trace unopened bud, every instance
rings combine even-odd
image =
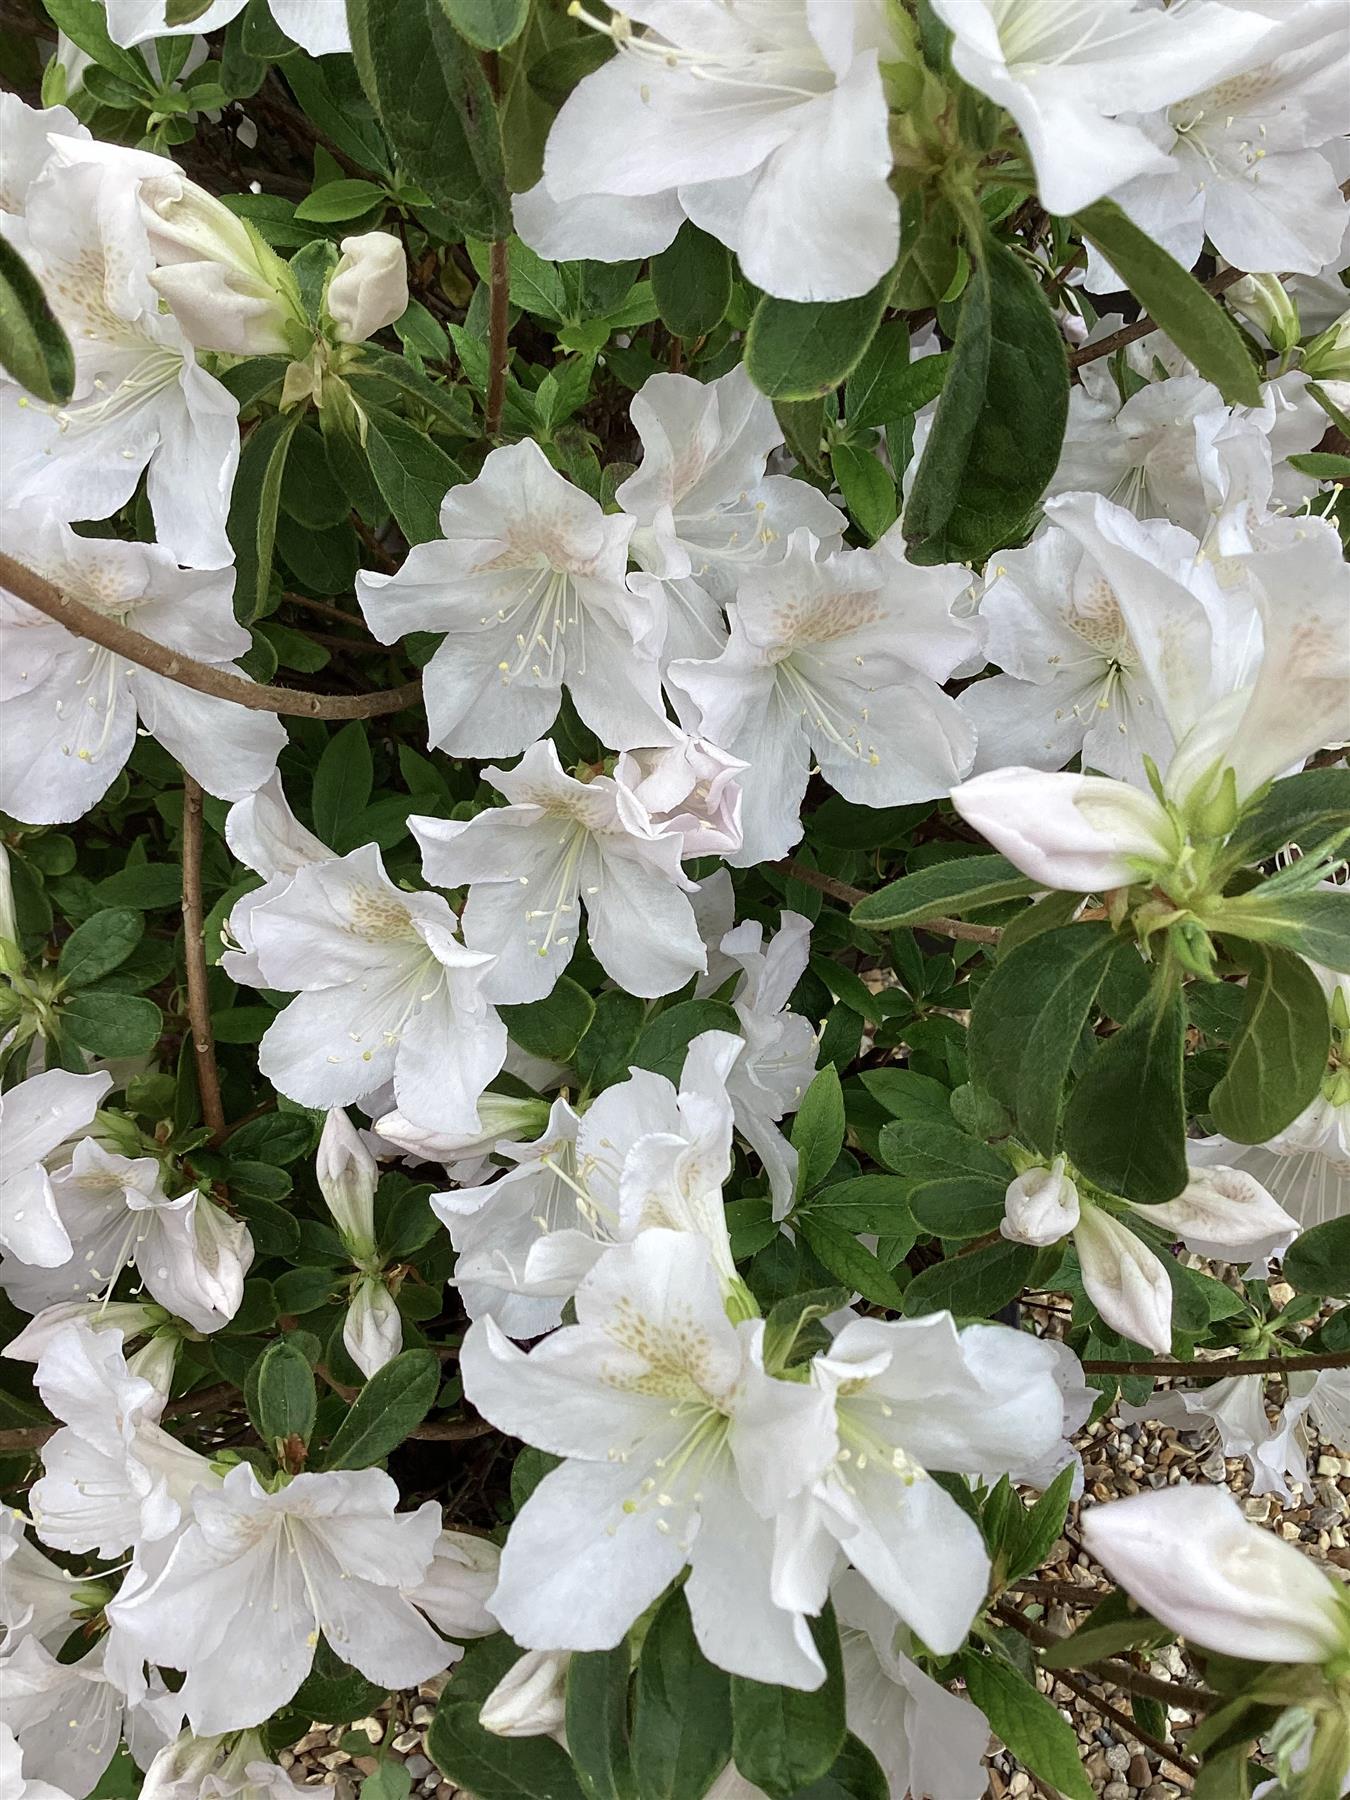
[[[562,1729],[565,1717],[565,1687],[570,1651],[530,1651],[518,1660],[484,1702],[479,1714],[479,1723],[487,1730],[501,1737],[526,1737],[555,1734]]]
[[[1277,355],[1284,355],[1296,345],[1301,335],[1301,325],[1297,306],[1274,274],[1248,274],[1227,290],[1226,303],[1261,331]]]
[[[1172,1287],[1164,1264],[1148,1246],[1111,1214],[1094,1204],[1083,1207],[1074,1235],[1085,1293],[1109,1328],[1161,1355],[1171,1352]]]
[[[244,355],[284,352],[292,348],[291,333],[299,317],[294,283],[284,263],[248,225],[219,201],[176,172],[146,177],[140,187],[141,213],[158,266],[150,277],[191,342],[199,348]]]
[[[1305,348],[1301,361],[1303,371],[1316,380],[1350,381],[1350,310],[1347,310],[1329,327],[1312,340]]]
[[[387,233],[376,231],[341,240],[342,255],[328,284],[325,306],[340,342],[359,343],[402,316],[408,305],[406,257],[398,239]]]
[[[359,1282],[352,1296],[343,1326],[343,1343],[349,1355],[368,1380],[400,1353],[402,1346],[402,1322],[397,1305],[385,1283],[376,1276],[367,1276]]]
[[[316,1178],[347,1251],[358,1264],[373,1258],[375,1245],[373,1202],[379,1174],[378,1165],[341,1108],[329,1110],[316,1155]]]
[[[1005,1217],[1000,1226],[1001,1235],[1012,1241],[1042,1247],[1057,1243],[1074,1229],[1080,1218],[1080,1202],[1075,1182],[1065,1174],[1065,1158],[1059,1155],[1051,1166],[1037,1166],[1027,1169],[1009,1185],[1005,1198]]]

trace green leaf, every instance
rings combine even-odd
[[[831,452],[831,463],[849,512],[868,539],[874,542],[893,524],[899,512],[895,480],[874,453],[840,442]]]
[[[1225,850],[1225,861],[1234,867],[1264,860],[1291,842],[1315,843],[1343,825],[1350,816],[1350,768],[1331,768],[1305,771],[1275,782],[1263,797],[1243,812]]]
[[[708,335],[724,317],[732,291],[732,260],[726,247],[690,221],[686,221],[669,247],[650,260],[652,286],[660,318],[672,334],[689,340]]]
[[[1211,1092],[1208,1109],[1219,1132],[1244,1144],[1262,1144],[1290,1125],[1314,1098],[1326,1068],[1330,1046],[1330,1020],[1326,997],[1318,978],[1303,958],[1285,950],[1251,945],[1242,959],[1249,970],[1242,1018],[1232,1044],[1226,1073]]]
[[[796,1192],[798,1196],[808,1193],[824,1180],[834,1165],[843,1146],[845,1130],[845,1111],[838,1073],[833,1065],[828,1065],[816,1074],[802,1099],[791,1128],[791,1141],[798,1154]]]
[[[72,395],[75,378],[74,357],[67,335],[48,305],[39,284],[16,249],[6,239],[0,238],[0,364],[27,392],[50,404],[64,405]]]
[[[318,1130],[307,1114],[299,1112],[277,1112],[246,1121],[235,1129],[226,1140],[225,1149],[231,1159],[248,1159],[286,1166],[309,1154],[317,1142]]]
[[[911,561],[927,564],[958,561],[981,562],[997,548],[1025,534],[1035,508],[1057,468],[1067,415],[1069,384],[1066,350],[1056,320],[1033,273],[1012,251],[987,236],[973,251],[974,265],[962,304],[954,351],[925,449],[907,495],[904,528]]]
[[[920,410],[940,394],[952,360],[948,351],[910,361],[908,331],[903,322],[884,323],[848,382],[845,395],[845,420],[852,430],[886,425]]]
[[[254,1421],[260,1436],[269,1447],[281,1445],[293,1437],[308,1446],[317,1418],[317,1395],[314,1376],[309,1362],[302,1352],[283,1339],[272,1343],[262,1356],[258,1367]]]
[[[1282,1257],[1282,1270],[1285,1279],[1300,1293],[1337,1298],[1350,1296],[1350,1217],[1339,1217],[1327,1221],[1303,1232]]]
[[[1312,476],[1321,481],[1334,481],[1343,482],[1350,478],[1350,457],[1330,452],[1310,452],[1288,456],[1287,460],[1289,466],[1304,474]]]
[[[629,1749],[628,1703],[630,1658],[627,1638],[613,1649],[588,1653],[574,1653],[568,1665],[565,1700],[567,1743],[575,1771],[588,1800],[639,1800]]]
[[[1013,1512],[1014,1529],[1009,1533],[1005,1549],[1005,1579],[1011,1581],[1031,1573],[1043,1565],[1063,1530],[1077,1469],[1076,1463],[1070,1463],[1059,1473],[1033,1506]]]
[[[349,0],[348,13],[357,72],[397,153],[400,167],[468,234],[487,239],[509,237],[511,221],[498,116],[477,52],[452,26],[439,0]]]
[[[162,1014],[158,1006],[148,999],[120,993],[89,988],[75,993],[60,1005],[59,1016],[71,1039],[83,1049],[95,1055],[107,1058],[147,1055],[157,1044],[163,1028]]]
[[[44,9],[53,23],[100,67],[113,73],[148,97],[157,90],[140,53],[114,44],[108,33],[105,7],[96,0],[53,0],[47,5],[44,0]]]
[[[1054,1706],[1011,1665],[995,1657],[966,1653],[961,1660],[970,1697],[985,1715],[993,1731],[1028,1770],[1055,1789],[1068,1800],[1094,1800],[1084,1772],[1075,1731]]]
[[[244,443],[232,492],[227,528],[236,559],[235,612],[242,623],[250,624],[267,610],[281,485],[291,441],[304,412],[297,407],[290,412],[274,415],[257,424]]]
[[[889,1237],[900,1237],[913,1227],[907,1198],[912,1184],[898,1176],[869,1173],[819,1189],[793,1211],[794,1220],[809,1214],[849,1232],[870,1232]]]
[[[1188,1179],[1183,1081],[1185,1006],[1180,984],[1163,981],[1143,999],[1118,1031],[1099,1045],[1068,1099],[1063,1121],[1063,1142],[1068,1155],[1083,1173],[1109,1191],[1138,1202],[1163,1202],[1180,1194]]]
[[[1002,1241],[949,1257],[917,1274],[905,1289],[903,1310],[910,1318],[945,1309],[965,1318],[989,1318],[1022,1292],[1037,1254],[1031,1246]]]
[[[386,1690],[371,1682],[337,1656],[325,1638],[321,1635],[315,1648],[313,1667],[290,1704],[306,1719],[313,1718],[345,1722],[367,1715],[385,1699]]]
[[[503,1633],[472,1643],[442,1694],[426,1739],[427,1752],[445,1777],[481,1800],[586,1800],[566,1753],[550,1737],[504,1738],[489,1732],[479,1724],[478,1715],[484,1701],[522,1654]]]
[[[567,976],[561,976],[549,994],[539,1001],[521,1005],[504,1006],[499,1009],[512,1039],[528,1054],[560,1062],[569,1062],[595,1017],[595,1004],[579,984]]]
[[[390,1454],[420,1424],[434,1403],[440,1384],[440,1362],[432,1350],[412,1348],[395,1357],[365,1383],[328,1447],[323,1466],[329,1469],[369,1467]]]
[[[737,1033],[741,1027],[734,1011],[728,1004],[707,1000],[693,1000],[678,1003],[659,1014],[643,1028],[632,1056],[633,1065],[664,1075],[677,1083],[690,1040],[706,1031],[715,1030]]]
[[[619,989],[607,989],[595,997],[594,1016],[575,1051],[574,1065],[582,1083],[594,1093],[626,1077],[645,1018],[645,1006],[642,1000]]]
[[[1022,944],[1001,960],[980,989],[972,1013],[968,1043],[973,1078],[1013,1113],[1029,1143],[1049,1157],[1055,1152],[1064,1085],[1096,997],[1119,941],[1106,924],[1067,926],[1045,932]]]
[[[803,401],[829,393],[857,366],[875,333],[888,300],[889,277],[868,294],[840,302],[796,302],[765,295],[756,308],[746,336],[745,367],[756,386],[772,400]]]
[[[356,218],[389,200],[386,192],[380,185],[364,179],[343,177],[326,183],[316,188],[297,204],[294,216],[298,219],[320,223],[340,222]]]
[[[693,1632],[685,1596],[678,1588],[663,1601],[644,1641],[637,1669],[631,1749],[633,1766],[642,1800],[700,1800],[729,1760],[732,1748],[730,1677],[703,1658]]]
[[[420,544],[440,536],[439,510],[447,492],[464,478],[457,464],[421,431],[389,413],[368,414],[365,450],[378,490],[410,544]]]
[[[145,911],[171,907],[176,909],[181,903],[182,870],[174,863],[131,863],[98,883],[96,890],[98,898],[105,906]]]
[[[446,15],[457,31],[480,51],[496,51],[504,48],[516,39],[524,28],[529,12],[530,0],[440,0]]]
[[[1214,929],[1249,941],[1279,945],[1338,972],[1350,973],[1350,891],[1336,889],[1290,894],[1269,894],[1261,887],[1249,893],[1222,900],[1213,907],[1206,922]]]
[[[405,1764],[393,1758],[389,1758],[378,1763],[374,1771],[360,1783],[360,1800],[408,1800],[412,1781]],[[364,1739],[365,1733],[353,1734]],[[369,1750],[369,1740],[365,1739],[366,1749]]]
[[[818,1619],[810,1620],[813,1639],[827,1670],[824,1682],[812,1692],[766,1684],[736,1676],[732,1677],[733,1758],[741,1776],[775,1800],[786,1800],[830,1770],[844,1743],[846,1733],[842,1655],[833,1607],[828,1602]]]
[[[373,760],[367,728],[361,721],[353,720],[342,727],[326,744],[315,774],[312,799],[315,833],[328,844],[338,847],[348,835],[353,822],[364,810],[370,799],[373,782]]]
[[[902,221],[901,250],[891,289],[890,304],[906,310],[937,306],[948,296],[961,265],[960,222],[950,203],[926,188],[924,197],[930,207],[926,217],[910,217],[919,202],[906,200]]]
[[[138,912],[127,909],[108,909],[96,913],[77,927],[61,948],[56,973],[65,988],[77,989],[96,981],[122,964],[139,943],[144,933],[144,921]]]
[[[1257,370],[1237,326],[1213,296],[1111,200],[1103,200],[1075,215],[1082,234],[1105,256],[1157,325],[1196,367],[1200,375],[1215,384],[1230,404],[1259,405],[1261,391]]]
[[[885,1774],[873,1753],[855,1736],[848,1734],[838,1756],[825,1774],[798,1791],[792,1800],[889,1800],[891,1790]]]
[[[830,1274],[874,1304],[898,1311],[903,1307],[904,1294],[880,1260],[850,1233],[822,1214],[808,1210],[794,1215],[794,1219],[811,1249]]]
[[[976,911],[1034,892],[1036,885],[1000,855],[956,856],[908,874],[855,904],[850,916],[853,923],[878,931],[919,924],[933,917]]]

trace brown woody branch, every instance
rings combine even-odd
[[[506,239],[496,239],[490,245],[489,284],[489,371],[485,405],[485,434],[490,439],[496,436],[500,428],[504,403],[509,347],[509,248]]]
[[[1078,347],[1069,354],[1069,366],[1074,370],[1086,363],[1108,356],[1159,329],[1151,317],[1145,315],[1133,323],[1123,327],[1104,339]],[[1247,271],[1229,268],[1202,284],[1208,293],[1217,296],[1246,277]]]
[[[1122,1360],[1085,1360],[1081,1365],[1085,1373],[1225,1378],[1238,1375],[1257,1375],[1342,1368],[1350,1368],[1350,1351],[1336,1352],[1316,1352],[1305,1355],[1279,1356],[1198,1362],[1180,1362],[1172,1359]]]
[[[240,1391],[232,1382],[221,1382],[167,1402],[160,1417],[165,1418],[187,1414],[205,1414],[222,1410],[240,1397]],[[55,1423],[0,1431],[0,1456],[39,1448],[51,1438],[61,1427]]]
[[[183,687],[251,709],[289,716],[341,720],[370,718],[395,713],[420,702],[422,691],[420,679],[397,688],[358,695],[325,695],[250,681],[231,670],[209,665],[164,646],[65,593],[30,568],[0,552],[0,586],[71,632]]]
[[[865,891],[831,877],[789,858],[768,865],[850,907],[869,897]],[[916,925],[915,929],[958,940],[984,944],[995,944],[1002,938],[1002,928],[980,925],[940,916],[926,919]]]
[[[225,1137],[226,1125],[210,1013],[204,934],[204,908],[202,882],[203,796],[199,783],[185,771],[182,837],[182,904],[188,1013],[202,1113],[213,1145]]]

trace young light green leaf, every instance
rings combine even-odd
[[[329,1444],[323,1466],[330,1469],[369,1467],[391,1453],[423,1420],[435,1400],[440,1385],[440,1361],[430,1349],[410,1349],[393,1358],[365,1383]]]
[[[879,325],[887,300],[889,277],[866,295],[840,302],[798,302],[763,296],[751,320],[746,341],[745,366],[756,386],[772,400],[802,401],[827,394],[844,380],[858,364]]]
[[[26,392],[50,404],[63,404],[71,398],[75,379],[74,357],[68,337],[48,305],[40,286],[16,249],[5,239],[0,237],[0,364]]]
[[[1219,1131],[1241,1143],[1261,1144],[1289,1126],[1314,1098],[1326,1067],[1330,1048],[1330,1018],[1325,994],[1316,975],[1302,957],[1279,947],[1248,946],[1243,959],[1248,969],[1242,1018],[1232,1043],[1226,1072],[1210,1094],[1209,1110]]]
[[[849,512],[869,541],[875,541],[893,524],[898,513],[898,499],[894,479],[875,454],[852,445],[840,443],[831,452],[831,463]]]
[[[854,923],[877,931],[922,924],[925,920],[954,912],[960,914],[976,911],[1034,892],[1036,884],[1021,874],[1012,864],[1000,855],[957,856],[900,878],[855,904],[850,916]]]
[[[1260,400],[1260,384],[1255,363],[1234,321],[1198,281],[1122,211],[1113,200],[1103,200],[1079,213],[1076,220],[1083,234],[1110,262],[1161,331],[1165,332],[1204,377],[1214,383],[1229,403],[1256,406]]]
[[[1316,843],[1350,820],[1350,769],[1341,767],[1303,771],[1274,783],[1263,797],[1242,814],[1225,850],[1225,861],[1235,868],[1265,859],[1291,842]]]
[[[1161,984],[1148,993],[1117,1032],[1100,1044],[1069,1097],[1063,1120],[1063,1144],[1071,1159],[1088,1177],[1110,1191],[1139,1202],[1161,1202],[1175,1197],[1187,1183],[1186,1116],[1183,1094],[1185,1005],[1179,982]]]

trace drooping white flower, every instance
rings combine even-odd
[[[888,110],[877,63],[897,54],[885,8],[871,0],[834,0],[827,10],[800,0],[769,0],[751,7],[701,0],[674,9],[660,0],[637,0],[606,27],[620,53],[578,85],[555,120],[545,151],[543,180],[515,201],[516,230],[531,247],[553,260],[589,256],[611,261],[652,254],[668,246],[686,216],[735,250],[747,279],[771,293],[798,300],[836,300],[864,294],[890,270],[896,255],[900,209],[889,184]]]
[[[782,430],[767,399],[755,389],[741,363],[708,384],[683,375],[661,373],[648,378],[631,403],[631,417],[644,449],[640,466],[616,491],[616,501],[636,521],[629,552],[645,573],[630,578],[630,586],[641,595],[659,591],[669,614],[662,660],[715,658],[728,637],[723,612],[746,566],[781,561],[793,530],[809,528],[826,552],[838,549],[847,520],[818,490],[788,476],[765,474],[768,455],[783,443]]]
[[[1350,1090],[1342,1070],[1330,1080],[1295,1122],[1264,1145],[1248,1146],[1220,1137],[1193,1141],[1187,1148],[1193,1166],[1229,1165],[1259,1182],[1305,1229],[1350,1212]]]
[[[1054,1355],[1030,1335],[1000,1326],[976,1326],[959,1333],[949,1312],[910,1321],[851,1320],[812,1365],[813,1382],[835,1404],[837,1452],[813,1487],[784,1498],[778,1518],[774,1594],[780,1606],[818,1612],[837,1564],[844,1558],[934,1653],[947,1654],[960,1647],[987,1590],[990,1562],[977,1526],[930,1474],[932,1470],[996,1477],[1047,1453],[1061,1443],[1062,1402],[1053,1371]]]
[[[24,1514],[6,1507],[0,1509],[0,1648],[10,1652],[24,1637],[33,1636],[55,1655],[69,1636],[81,1607],[75,1593],[80,1581],[52,1562],[28,1539]]]
[[[246,0],[212,0],[185,22],[174,22],[170,16],[174,9],[164,0],[107,0],[108,28],[114,42],[128,47],[165,36],[214,31],[229,23],[242,10]],[[269,0],[269,9],[283,32],[314,57],[349,52],[351,46],[343,0]]]
[[[968,780],[951,790],[953,807],[1024,874],[1046,887],[1069,891],[1101,893],[1139,881],[1156,868],[1170,866],[1178,851],[1175,828],[1154,798],[1121,781],[1021,767],[999,767]]]
[[[705,954],[687,896],[693,885],[679,869],[684,842],[676,831],[658,828],[630,788],[605,775],[584,783],[565,774],[551,739],[534,744],[511,771],[490,766],[481,773],[510,803],[461,822],[414,816],[408,822],[422,849],[424,873],[440,886],[470,888],[461,920],[466,942],[493,959],[483,978],[483,992],[496,1002],[529,1002],[549,993],[572,957],[584,903],[590,947],[609,975],[628,992],[648,997],[670,993],[705,967]]]
[[[814,760],[832,786],[853,802],[880,807],[944,794],[971,764],[975,736],[958,706],[939,687],[974,642],[971,631],[951,617],[950,604],[969,583],[968,571],[950,568],[921,569],[901,562],[891,547],[838,553],[821,563],[809,532],[795,532],[779,565],[745,570],[738,585],[730,642],[717,660],[673,662],[666,680],[698,706],[703,733],[750,765],[741,776],[744,844],[731,861],[742,868],[785,855],[801,835],[800,808]]]
[[[23,216],[8,219],[5,234],[24,254],[77,352],[74,397],[62,407],[38,401],[7,379],[0,387],[6,422],[5,507],[48,507],[64,520],[105,519],[130,499],[144,470],[159,542],[170,555],[194,568],[223,569],[233,557],[224,526],[239,453],[238,404],[222,385],[198,366],[179,324],[162,306],[151,279],[155,261],[139,213],[138,180],[124,167],[98,163],[63,164],[53,157],[27,191]]]
[[[0,1788],[10,1800],[71,1800],[71,1796],[49,1782],[24,1776],[22,1768],[23,1753],[9,1724],[0,1720]]]
[[[1131,1203],[1134,1211],[1181,1239],[1191,1253],[1211,1259],[1230,1262],[1263,1262],[1282,1253],[1299,1233],[1300,1225],[1251,1174],[1231,1167],[1212,1165],[1194,1171],[1188,1184],[1175,1199],[1158,1205]]]
[[[484,1701],[478,1716],[480,1724],[494,1735],[510,1738],[547,1735],[560,1737],[565,1723],[566,1681],[571,1651],[528,1651],[516,1661]]]
[[[63,1551],[95,1551],[106,1559],[172,1535],[179,1528],[193,1495],[220,1484],[208,1460],[164,1431],[157,1423],[166,1397],[147,1381],[127,1372],[118,1331],[94,1331],[79,1322],[68,1324],[49,1344],[38,1363],[34,1381],[50,1413],[64,1424],[41,1449],[44,1473],[31,1492],[34,1527],[43,1542]]]
[[[0,591],[0,648],[4,660],[2,737],[4,770],[0,801],[12,815],[37,824],[77,820],[102,797],[131,754],[138,726],[156,738],[211,794],[238,800],[269,779],[287,736],[277,717],[194,691],[77,636],[7,591]],[[73,597],[172,650],[237,674],[233,659],[249,649],[249,633],[236,623],[232,607],[233,571],[184,571],[161,546],[78,536],[48,510],[31,500],[0,518],[0,545]]]
[[[217,1491],[195,1496],[192,1518],[161,1567],[129,1597],[123,1594],[109,1607],[109,1618],[149,1661],[187,1671],[178,1697],[195,1732],[206,1735],[247,1727],[269,1717],[294,1695],[312,1665],[317,1634],[369,1679],[392,1688],[412,1686],[446,1667],[446,1646],[400,1590],[416,1588],[429,1569],[440,1528],[440,1508],[430,1501],[410,1515],[394,1512],[399,1490],[389,1476],[374,1468],[298,1475],[277,1492],[267,1493],[248,1464],[231,1469]],[[248,1643],[248,1655],[221,1654],[226,1643]]]
[[[1010,112],[1028,145],[1041,201],[1051,213],[1073,214],[1139,175],[1169,169],[1168,158],[1139,125],[1121,116],[1153,113],[1242,65],[1250,49],[1270,32],[1267,20],[1208,4],[1166,13],[1130,0],[932,0],[938,17],[953,30],[952,63],[959,76]]]
[[[1026,1169],[1009,1184],[1005,1198],[1005,1216],[1000,1225],[1001,1234],[1011,1241],[1043,1247],[1057,1243],[1078,1225],[1081,1209],[1076,1183],[1065,1173],[1065,1158],[1059,1155],[1050,1166],[1039,1165]]]
[[[80,1322],[95,1330],[119,1330],[126,1345],[137,1337],[152,1333],[167,1323],[165,1308],[140,1301],[99,1300],[61,1302],[42,1308],[0,1353],[13,1360],[36,1363],[56,1334],[70,1322]]]
[[[1306,1479],[1306,1465],[1285,1431],[1272,1428],[1264,1404],[1265,1378],[1260,1375],[1223,1377],[1206,1386],[1159,1389],[1139,1405],[1121,1404],[1118,1415],[1126,1425],[1147,1421],[1177,1430],[1205,1434],[1216,1441],[1224,1458],[1247,1458],[1251,1472],[1251,1492],[1257,1496],[1275,1492],[1287,1501],[1292,1498],[1286,1477],[1290,1473],[1300,1480]],[[1221,1375],[1223,1364],[1219,1360],[1205,1369]]]
[[[952,1694],[920,1669],[906,1653],[910,1633],[894,1612],[854,1571],[846,1571],[835,1580],[831,1595],[839,1621],[845,1681],[845,1706],[848,1728],[873,1752],[885,1772],[892,1796],[932,1796],[934,1800],[981,1800],[989,1783],[984,1758],[990,1735],[988,1721],[969,1700]]]
[[[329,1107],[351,1105],[392,1079],[400,1110],[417,1123],[448,1130],[476,1130],[478,1098],[502,1065],[506,1050],[506,1029],[482,990],[494,958],[460,943],[449,904],[438,894],[403,892],[389,880],[376,846],[368,844],[339,859],[303,865],[282,892],[252,912],[250,924],[261,975],[267,986],[297,993],[261,1040],[258,1066],[280,1091],[306,1105]]]
[[[424,1577],[412,1588],[405,1589],[405,1594],[439,1629],[452,1639],[471,1639],[492,1634],[500,1628],[485,1604],[496,1586],[501,1552],[493,1540],[462,1531],[444,1528],[436,1540],[432,1561]]]
[[[330,278],[324,303],[341,343],[360,343],[401,317],[408,304],[407,258],[401,241],[388,232],[374,231],[342,238],[340,245],[342,254]]]
[[[1112,197],[1146,233],[1187,268],[1194,265],[1207,237],[1225,261],[1247,270],[1317,273],[1338,253],[1345,220],[1337,158],[1326,153],[1345,131],[1346,21],[1342,10],[1333,6],[1296,9],[1226,76],[1208,86],[1193,84],[1160,115],[1139,120],[1140,127],[1168,162],[1126,182]],[[1093,291],[1111,291],[1121,283],[1094,255],[1085,284]]]
[[[155,1157],[128,1158],[105,1148],[95,1137],[86,1137],[76,1144],[66,1165],[52,1170],[50,1181],[56,1210],[71,1243],[70,1259],[56,1268],[26,1267],[7,1258],[0,1270],[0,1282],[15,1304],[32,1313],[60,1301],[108,1297],[122,1268],[135,1265],[146,1289],[162,1306],[200,1331],[213,1332],[229,1322],[241,1304],[244,1279],[253,1258],[253,1243],[245,1224],[223,1212],[207,1194],[192,1188],[171,1199],[164,1190],[164,1165]]]
[[[1171,1353],[1172,1285],[1162,1260],[1115,1216],[1094,1203],[1084,1207],[1073,1235],[1085,1292],[1106,1325],[1123,1336],[1162,1355]]]
[[[1344,1651],[1350,1634],[1344,1598],[1324,1574],[1297,1548],[1245,1519],[1236,1501],[1222,1489],[1182,1485],[1133,1496],[1084,1512],[1080,1526],[1087,1548],[1132,1597],[1168,1627],[1198,1646],[1257,1662],[1319,1662]]]
[[[416,1126],[397,1111],[382,1113],[374,1120],[373,1135],[415,1162],[438,1161],[456,1170],[454,1180],[463,1181],[473,1178],[459,1171],[484,1169],[487,1159],[503,1145],[526,1144],[539,1136],[549,1122],[550,1104],[542,1098],[520,1098],[488,1091],[479,1099],[479,1129],[470,1132],[443,1133]],[[506,1067],[510,1072],[513,1058],[509,1051]]]
[[[668,741],[623,753],[614,770],[615,781],[634,795],[658,831],[677,833],[682,840],[682,860],[714,855],[725,856],[740,849],[742,842],[740,777],[746,765],[708,740],[671,725]]]
[[[236,984],[263,985],[252,938],[252,912],[280,894],[299,869],[309,863],[335,859],[337,854],[298,822],[286,798],[279,774],[274,774],[254,792],[234,804],[225,818],[224,835],[234,857],[265,879],[262,885],[235,902],[226,924],[225,940],[240,947],[223,951],[219,964]]]
[[[794,1196],[798,1160],[796,1150],[779,1128],[782,1118],[795,1110],[815,1074],[817,1048],[815,1031],[808,1019],[787,1009],[789,999],[805,971],[809,957],[811,925],[802,915],[786,910],[780,916],[780,929],[767,939],[758,921],[745,921],[720,938],[719,953],[741,967],[741,973],[731,997],[745,1047],[727,1072],[726,1083],[737,1129],[755,1151],[769,1177],[775,1218],[785,1217]]]
[[[524,749],[553,724],[565,684],[585,722],[613,749],[649,742],[652,726],[663,721],[657,657],[663,634],[658,609],[627,590],[624,578],[632,522],[622,515],[605,515],[596,501],[556,473],[537,444],[529,440],[491,451],[475,481],[452,488],[441,505],[441,538],[414,547],[396,575],[361,572],[357,579],[357,596],[373,634],[388,643],[413,630],[443,632],[443,641],[423,672],[430,744],[457,755],[511,755]]]
[[[91,1124],[100,1101],[112,1087],[112,1078],[105,1070],[91,1075],[75,1075],[62,1070],[48,1070],[27,1079],[0,1096],[0,1248],[22,1264],[51,1269],[69,1260],[72,1245],[60,1216],[44,1160],[59,1146]]]
[[[764,1499],[769,1486],[786,1495],[808,1482],[832,1453],[832,1396],[805,1383],[774,1380],[761,1366],[761,1322],[730,1323],[709,1246],[700,1236],[654,1228],[608,1253],[577,1289],[577,1324],[554,1333],[526,1356],[488,1318],[472,1324],[460,1356],[466,1396],[497,1427],[566,1459],[538,1485],[511,1527],[490,1609],[520,1645],[537,1649],[610,1647],[687,1564],[686,1592],[699,1645],[714,1664],[753,1678],[811,1689],[825,1678],[803,1617],[775,1606],[769,1594],[772,1535]]]

